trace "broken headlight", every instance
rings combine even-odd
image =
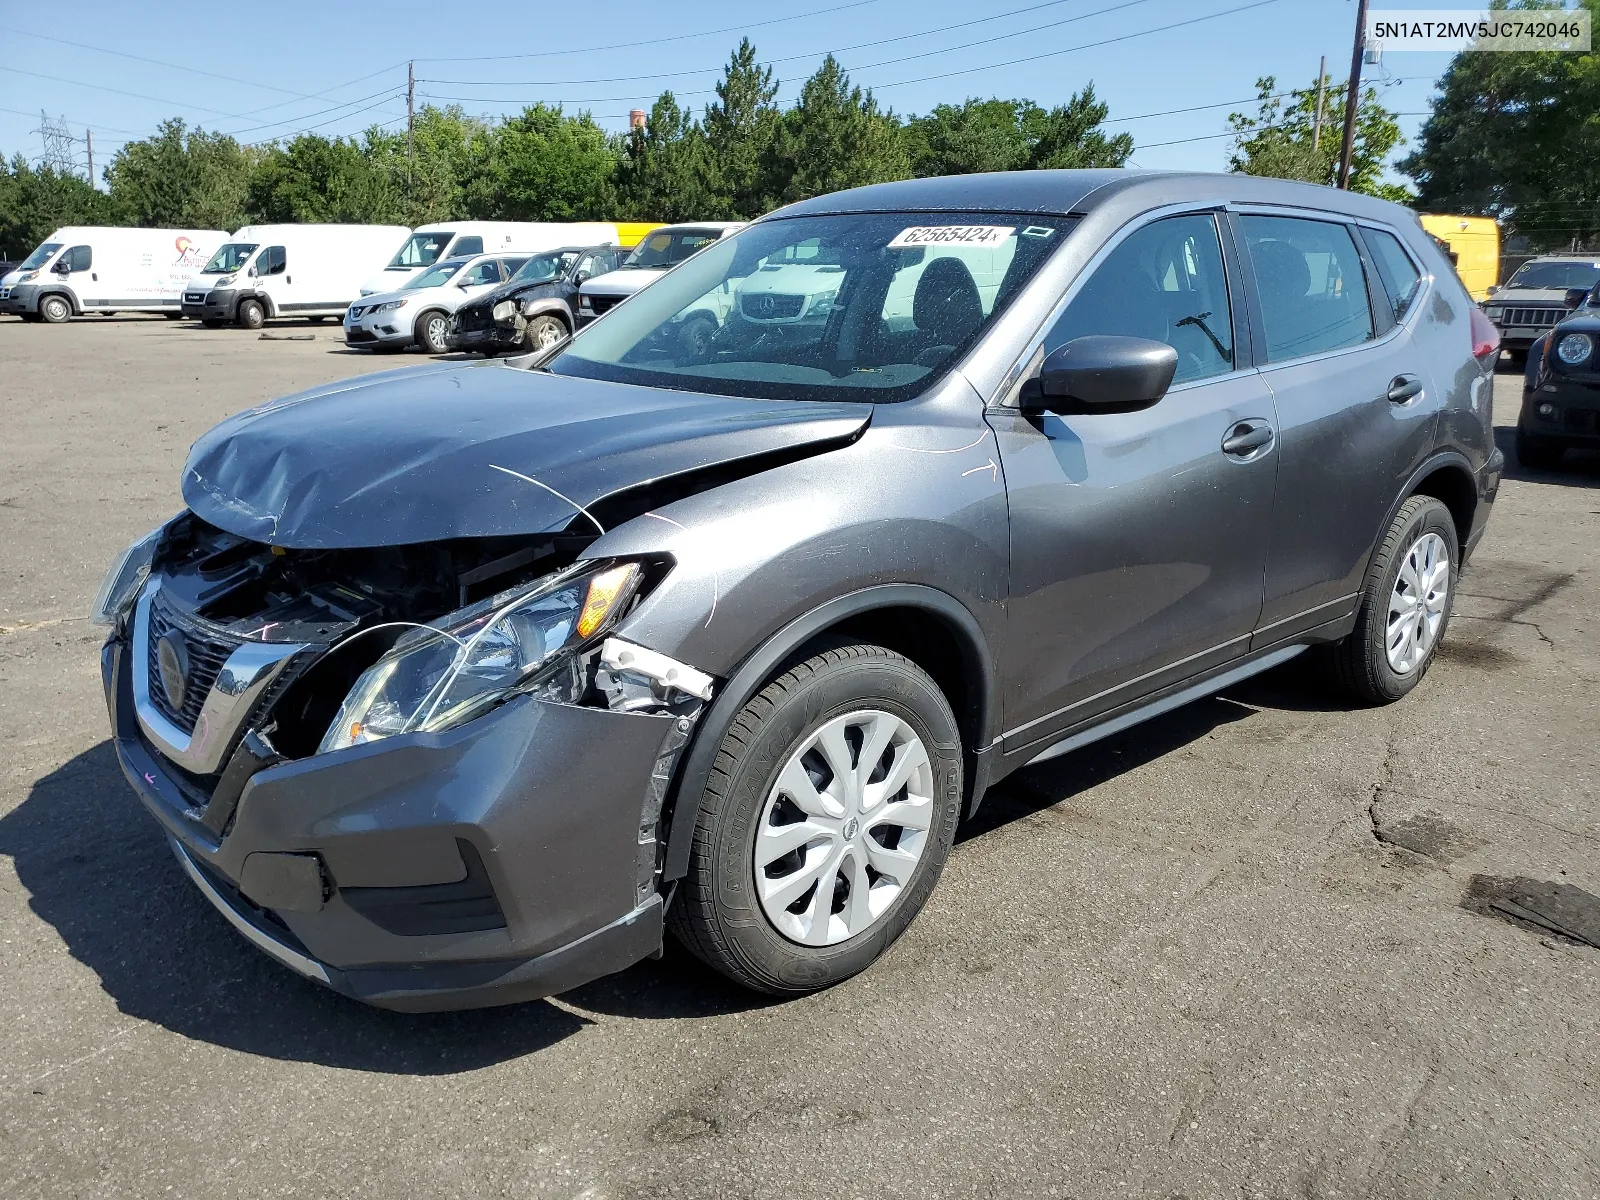
[[[584,562],[532,585],[502,593],[404,634],[355,684],[323,738],[318,752],[342,749],[402,733],[440,731],[470,720],[513,693],[527,693],[558,702],[577,702],[587,683],[578,652],[594,643],[621,616],[638,587],[642,573],[639,564],[597,565]]]
[[[149,574],[155,551],[167,526],[163,524],[125,548],[113,563],[103,580],[92,607],[90,618],[93,623],[111,627],[116,627],[133,603]]]

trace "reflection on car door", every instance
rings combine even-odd
[[[1261,375],[1274,394],[1280,421],[1280,486],[1270,541],[1259,646],[1344,617],[1352,608],[1376,541],[1402,484],[1431,446],[1440,404],[1422,352],[1414,343],[1412,321],[1396,325],[1395,308],[1409,316],[1415,293],[1389,299],[1373,260],[1361,252],[1354,225],[1295,216],[1244,213],[1235,217],[1257,288],[1265,361]]]
[[[1245,327],[1241,303],[1232,299],[1219,215],[1208,211],[1163,218],[1133,231],[1097,266],[1046,337],[1042,354],[1085,334],[1117,334],[1158,340],[1176,347],[1180,359],[1173,387],[1158,404],[1138,412],[1027,416],[1012,408],[992,410],[1011,507],[1011,597],[1006,664],[1006,752],[1046,744],[1078,724],[1164,686],[1244,653],[1259,614],[1277,467],[1274,443],[1230,455],[1221,445],[1243,426],[1270,433],[1276,423],[1270,394],[1239,347]]]

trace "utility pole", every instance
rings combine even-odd
[[[408,62],[407,105],[407,185],[408,199],[412,188],[413,160],[414,102],[414,60]]]
[[[1365,25],[1369,0],[1358,0],[1352,58],[1347,90],[1344,124],[1337,184],[1340,189],[1348,189],[1351,168],[1355,130],[1359,99]]]
[[[1317,85],[1317,95],[1313,133],[1313,149],[1320,162],[1320,141],[1323,124],[1326,94],[1326,59],[1324,55],[1319,61],[1319,69]]]
[[[91,188],[95,187],[94,158],[92,136],[92,130],[86,128],[87,163],[88,177]]]

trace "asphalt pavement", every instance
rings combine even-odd
[[[1524,877],[1599,895],[1600,456],[1533,476],[1512,466],[1487,536],[1464,577],[1441,660],[1413,694],[1388,709],[1349,709],[1298,663],[1006,781],[963,836],[928,907],[880,965],[828,993],[777,1004],[723,984],[679,951],[551,1000],[474,1013],[408,1016],[369,1010],[297,978],[244,943],[192,888],[116,768],[98,677],[99,632],[83,618],[116,550],[179,509],[178,475],[189,443],[219,418],[275,396],[339,377],[422,361],[346,351],[331,324],[211,331],[157,319],[82,319],[57,328],[0,319],[0,1129],[0,1197],[499,1197],[610,1200],[637,1197],[1441,1197],[1592,1197],[1600,1191],[1600,951],[1499,915],[1482,880]],[[1495,414],[1508,457],[1521,377],[1498,377]]]

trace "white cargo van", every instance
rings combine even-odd
[[[384,269],[361,286],[361,296],[399,290],[412,277],[445,258],[464,258],[483,254],[536,253],[573,245],[633,245],[647,231],[656,227],[651,223],[574,222],[566,223],[462,221],[437,223],[420,227],[405,238]]]
[[[182,315],[199,319],[210,328],[233,322],[252,330],[273,318],[306,316],[315,319],[340,315],[359,294],[360,282],[387,259],[396,241],[410,233],[405,227],[369,225],[287,224],[246,226],[233,233],[197,274],[183,294]]]
[[[175,318],[180,315],[181,297],[190,279],[228,236],[223,231],[105,227],[66,227],[56,230],[20,266],[0,280],[0,310],[31,320],[57,323],[88,312],[112,313],[120,311],[161,312]]]

